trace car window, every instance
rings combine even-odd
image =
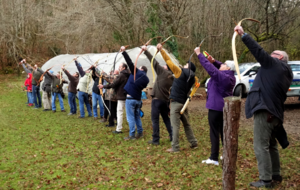
[[[294,71],[300,71],[300,64],[290,64],[291,70]]]
[[[260,66],[255,66],[252,68],[244,74],[244,76],[248,76],[251,72],[253,72],[257,73],[260,68]]]

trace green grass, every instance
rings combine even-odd
[[[42,112],[42,109],[35,110],[26,106],[26,95],[21,89],[24,78],[19,79],[14,76],[0,76],[0,126],[0,189],[59,189],[63,188],[72,189],[154,189],[158,188],[165,189],[222,189],[222,167],[201,164],[201,160],[208,159],[210,152],[209,128],[206,114],[199,111],[192,112],[190,119],[199,145],[199,149],[191,150],[182,129],[180,137],[180,145],[182,149],[180,153],[172,154],[164,152],[170,145],[166,129],[161,120],[161,146],[148,146],[147,141],[151,139],[151,132],[150,105],[144,105],[145,116],[142,120],[145,133],[143,139],[132,141],[124,141],[123,137],[128,136],[128,125],[124,117],[124,134],[112,135],[112,128],[108,128],[91,118],[79,119],[75,116],[67,116],[69,109],[66,98],[64,102],[67,113],[55,112]],[[239,156],[238,154],[236,189],[249,189],[248,183],[258,179],[258,174],[252,142],[253,135],[251,130],[242,125],[239,134]],[[300,187],[300,154],[300,143],[290,138],[291,146],[286,150],[280,150],[282,166],[282,174],[285,180],[277,189],[295,189]],[[58,110],[59,106],[57,101]]]

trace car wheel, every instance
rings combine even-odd
[[[233,95],[234,96],[240,96],[240,92],[242,95],[243,98],[243,93],[242,89],[243,91],[242,85],[238,85],[235,89]]]

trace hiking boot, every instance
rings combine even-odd
[[[217,166],[220,164],[218,163],[220,162],[209,159],[206,159],[208,160],[203,160],[202,163],[209,164],[217,165]]]
[[[170,153],[178,153],[179,151],[172,150],[174,149],[172,148],[165,150]]]
[[[57,110],[52,110],[53,113],[57,112],[55,111]]]
[[[42,111],[50,111],[50,109],[45,109]]]
[[[137,139],[133,136],[127,136],[129,137],[125,137],[124,140],[133,140]]]
[[[97,120],[99,118],[95,117],[94,116],[94,120]]]
[[[196,143],[189,146],[191,147],[189,148],[193,149],[197,149],[198,148],[198,144]]]
[[[157,145],[155,146],[159,145],[159,142],[155,142],[151,140],[147,142],[149,143],[147,144]]]
[[[143,138],[143,133],[137,133],[135,137],[137,139],[141,138],[142,136]]]
[[[248,185],[259,188],[261,187],[270,188],[274,187],[272,185],[272,181],[268,182],[262,181],[264,180],[258,180],[260,181],[252,182]]]
[[[105,118],[103,118],[98,122],[102,123],[107,122],[107,119]]]
[[[272,180],[277,183],[281,183],[282,181],[282,176],[278,175],[272,175]]]

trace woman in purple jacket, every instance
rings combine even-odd
[[[227,61],[224,63],[215,60],[211,57],[206,58],[200,51],[199,47],[194,50],[197,55],[199,60],[201,64],[211,77],[210,81],[208,82],[207,89],[207,97],[206,108],[209,109],[208,116],[209,123],[210,127],[211,151],[211,156],[207,160],[203,160],[202,163],[210,164],[219,165],[218,159],[219,155],[219,134],[221,134],[222,145],[223,143],[223,116],[224,98],[228,96],[232,96],[232,92],[236,82],[236,79],[234,75],[235,66],[233,61]]]

